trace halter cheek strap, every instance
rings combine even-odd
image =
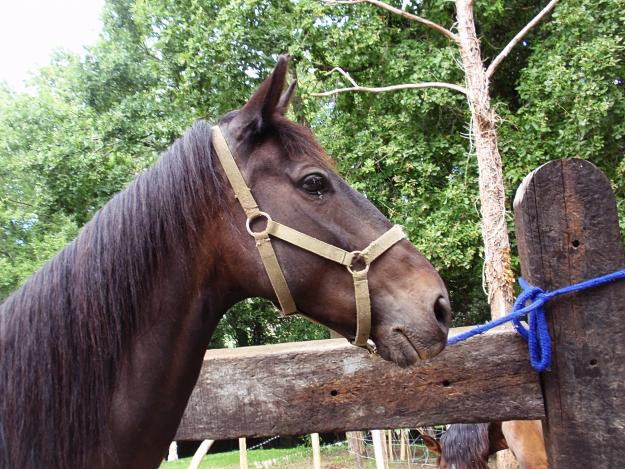
[[[232,188],[247,217],[246,228],[249,234],[255,238],[257,248],[270,281],[284,315],[288,315],[298,312],[274,250],[271,244],[271,237],[280,239],[315,254],[345,266],[353,278],[356,304],[357,326],[355,338],[352,344],[366,348],[371,328],[371,309],[367,276],[370,264],[399,241],[406,237],[399,225],[394,226],[367,246],[364,250],[350,252],[312,237],[273,220],[270,215],[260,210],[236,163],[219,127],[215,126],[213,130],[213,144],[221,164]],[[252,231],[252,222],[259,219],[265,219],[266,225],[263,231]],[[356,261],[364,263],[362,270],[355,270],[354,265]]]

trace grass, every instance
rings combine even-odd
[[[278,449],[258,449],[247,452],[249,466],[254,467],[253,463],[275,459],[288,458],[290,464],[300,460],[305,465],[307,460],[312,460],[312,452],[310,447],[300,446],[294,448]],[[239,469],[239,450],[234,451],[212,454],[208,454],[204,457],[200,466],[201,469]],[[159,469],[187,469],[190,463],[192,458],[190,457],[171,462],[163,462]]]
[[[271,469],[312,469],[312,449],[307,446],[299,446],[294,448],[280,449],[259,449],[248,451],[248,464],[250,469],[262,468],[261,462],[272,462]],[[355,465],[355,459],[347,450],[346,445],[329,445],[321,447],[321,453],[322,467],[328,469],[353,469]],[[200,466],[201,469],[239,469],[239,453],[237,449],[233,451],[213,454],[209,453],[204,457]],[[192,458],[188,457],[174,462],[163,462],[159,469],[187,469]],[[416,468],[433,469],[434,465],[410,464],[394,462],[389,465],[394,469]],[[376,469],[375,461],[371,458],[367,458],[363,461],[366,469]]]

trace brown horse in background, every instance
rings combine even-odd
[[[495,422],[472,424],[451,424],[439,440],[421,432],[421,436],[427,448],[438,455],[438,465],[440,469],[489,469],[488,461],[490,456],[501,450],[510,449],[517,460],[521,469],[548,469],[547,461],[542,434],[541,421],[528,421]],[[513,439],[514,445],[508,443]]]
[[[233,304],[252,296],[277,301],[252,238],[245,230],[246,218],[214,154],[211,126],[200,121],[164,153],[158,162],[105,205],[82,230],[78,238],[60,252],[0,306],[0,465],[3,469],[156,468],[176,430],[199,373],[206,346],[220,318]],[[284,118],[294,85],[283,95],[288,59],[281,57],[274,71],[242,109],[228,114],[218,123],[245,179],[262,208],[277,221],[348,251],[362,249],[392,226],[366,198],[349,187],[333,170],[333,164],[308,130]],[[372,320],[371,337],[382,357],[404,366],[435,355],[445,347],[450,317],[448,294],[439,275],[409,241],[400,240],[381,256],[368,273]],[[354,288],[346,268],[277,239],[274,248],[299,311],[351,339],[356,331]]]
[[[518,420],[502,422],[502,431],[504,436],[511,451],[517,460],[521,469],[547,469],[548,465],[541,420]]]
[[[421,432],[421,436],[427,448],[438,456],[438,465],[440,469],[489,469],[488,461],[490,456],[496,452],[508,448],[501,429],[501,422],[493,422],[489,423],[469,424],[451,424],[439,440]]]

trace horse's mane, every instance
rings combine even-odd
[[[82,230],[79,236],[35,274],[0,306],[0,467],[87,467],[87,449],[103,441],[112,388],[123,351],[145,316],[145,303],[160,266],[176,251],[195,245],[196,230],[211,213],[220,184],[213,167],[214,162],[211,152],[211,128],[201,120],[172,145],[152,168],[144,172],[100,210]],[[60,433],[72,438],[57,438]]]
[[[453,464],[459,467],[481,467],[484,465],[483,460],[484,454],[488,455],[489,445],[489,432],[487,423],[481,423],[479,424],[457,424],[451,425],[447,431],[441,436],[441,444],[443,452],[443,456],[449,465]]]
[[[147,318],[146,309],[159,270],[167,262],[183,259],[187,250],[197,245],[198,230],[218,207],[223,182],[214,168],[210,125],[199,121],[164,153],[154,166],[141,174],[98,212],[76,238],[0,305],[0,467],[87,467],[90,449],[108,441],[106,426],[112,391],[123,353],[127,351],[133,335]],[[308,130],[277,116],[272,129],[290,158],[306,154],[326,165],[332,164]]]

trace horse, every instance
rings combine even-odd
[[[438,440],[424,433],[420,432],[423,441],[427,448],[437,455],[437,464],[440,469],[489,469],[488,461],[490,456],[496,452],[508,448],[507,444],[502,432],[501,422],[491,422],[489,423],[465,424],[452,424]]]
[[[502,431],[510,450],[518,462],[521,469],[548,469],[548,463],[541,420],[518,420],[502,422]]]
[[[446,343],[451,314],[446,286],[434,268],[372,204],[337,175],[333,163],[309,131],[284,117],[296,85],[293,81],[286,91],[288,58],[281,55],[276,66],[243,107],[222,117],[215,128],[200,120],[159,157],[158,162],[116,195],[84,226],[78,236],[0,305],[0,464],[1,468],[157,468],[178,426],[198,376],[209,339],[225,310],[245,298],[260,297],[281,302],[273,283],[278,273],[265,269],[265,262],[276,264],[298,312],[354,341],[361,322],[354,310],[370,312],[370,337],[381,357],[404,367],[438,354]],[[258,254],[270,218],[305,237],[318,240],[344,254],[343,265],[271,236],[273,257]],[[217,153],[216,143],[229,154],[242,182],[267,217],[248,217]],[[367,258],[374,250],[377,260],[369,266]]]
[[[499,451],[507,449],[511,450],[519,465],[520,469],[547,469],[548,467],[542,431],[542,426],[539,420],[532,421],[514,421],[471,424],[451,424],[439,441],[422,432],[421,436],[427,448],[439,456],[437,462],[439,469],[446,469],[452,467],[459,469],[487,469],[489,457]]]

